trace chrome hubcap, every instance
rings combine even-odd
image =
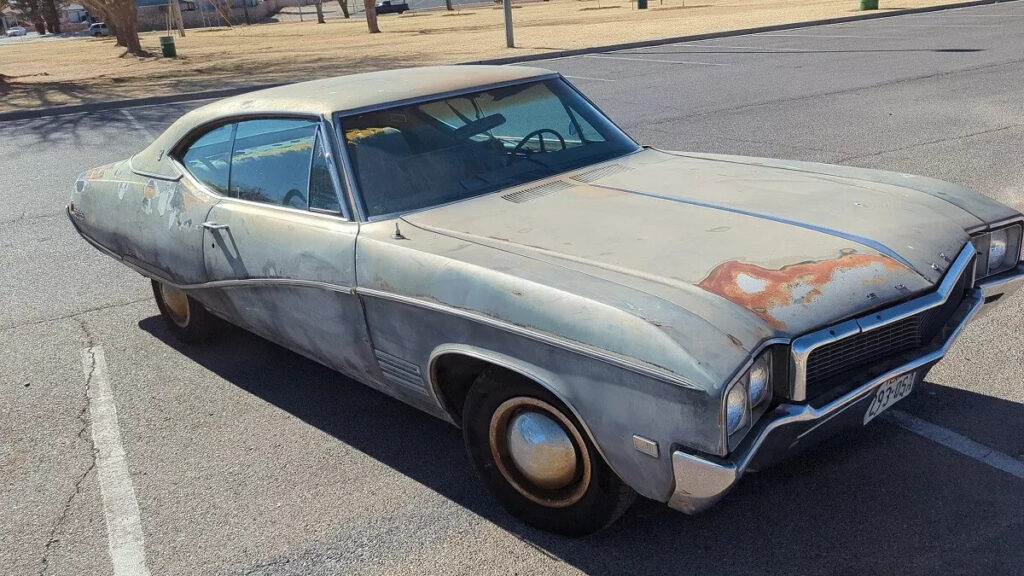
[[[573,480],[577,471],[575,448],[569,436],[555,420],[540,412],[526,411],[514,416],[509,422],[507,436],[509,455],[514,465],[529,481],[543,489],[554,490],[563,488]]]
[[[187,326],[189,318],[189,308],[188,297],[183,291],[165,284],[160,284],[160,290],[161,296],[166,310],[172,321],[177,325],[183,328]]]
[[[539,399],[527,397],[518,397],[508,400],[498,407],[491,419],[490,434],[492,454],[500,472],[515,489],[534,502],[553,507],[569,506],[579,500],[589,487],[591,472],[591,463],[582,438],[573,423],[555,407]]]

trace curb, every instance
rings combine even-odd
[[[463,62],[458,65],[502,65],[553,59],[606,52],[745,35],[891,17],[994,4],[1020,0],[974,0],[958,3],[863,14],[842,17],[691,35],[534,54]],[[229,97],[257,90],[279,86],[288,82],[259,84],[227,89],[134,99],[130,99],[4,112],[0,112],[0,122],[92,112]]]
[[[209,99],[224,98],[262,89],[276,87],[287,83],[279,83],[251,85],[233,88],[150,97],[99,102],[42,108],[0,112],[0,122],[18,120],[67,115],[156,105]]]

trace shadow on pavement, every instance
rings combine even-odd
[[[668,574],[1018,574],[1024,558],[1020,535],[1024,529],[1024,482],[884,422],[848,433],[768,470],[747,476],[715,509],[690,518],[656,502],[640,499],[619,522],[603,532],[584,539],[568,539],[525,527],[502,510],[487,494],[464,453],[459,430],[258,337],[232,327],[202,347],[179,344],[157,315],[140,321],[141,328],[234,385],[286,411],[502,527],[519,538],[588,573]],[[948,405],[965,405],[998,415],[1004,430],[1024,430],[1024,405],[924,382],[916,393]]]

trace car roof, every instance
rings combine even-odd
[[[329,115],[335,113],[381,106],[414,99],[555,74],[547,69],[515,66],[476,66],[456,65],[397,69],[342,76],[286,85],[257,91],[226,99],[212,105],[209,111],[220,111],[235,108],[251,111],[280,111],[305,112]]]
[[[393,105],[408,101],[485,88],[491,86],[557,76],[555,72],[539,68],[518,66],[456,65],[397,69],[342,76],[274,87],[224,99],[198,108],[181,117],[144,150],[132,158],[132,169],[139,173],[168,178],[176,178],[180,176],[166,157],[177,143],[197,126],[218,122],[234,117],[251,115],[288,114],[325,116]]]

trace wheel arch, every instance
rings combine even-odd
[[[461,428],[462,405],[472,383],[479,374],[488,369],[499,368],[531,381],[556,397],[580,425],[582,431],[594,446],[600,455],[619,477],[623,477],[614,467],[584,418],[564,392],[560,389],[558,376],[543,368],[501,353],[465,344],[445,344],[435,348],[429,357],[427,374],[432,394],[453,423]],[[442,382],[443,370],[453,362],[467,362],[472,366],[471,373],[458,374],[457,381]]]

